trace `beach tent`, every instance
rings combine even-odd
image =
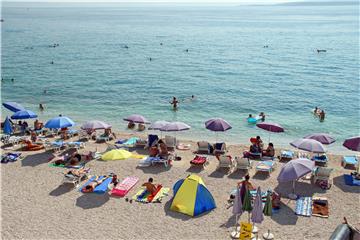
[[[187,178],[177,181],[173,187],[174,195],[170,209],[173,211],[175,211],[186,214],[192,216],[196,216],[200,214],[211,210],[216,207],[213,197],[206,187],[204,183],[200,177],[196,175],[192,174],[187,177]]]

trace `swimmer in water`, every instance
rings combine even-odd
[[[177,109],[177,105],[179,102],[176,98],[174,95],[172,102],[169,103],[173,105],[173,108],[174,110]]]
[[[45,94],[47,94],[47,90],[45,88],[43,92]]]
[[[150,56],[149,61],[152,61],[152,58]]]
[[[52,64],[54,64],[54,61],[49,62]]]
[[[40,103],[39,106],[40,111],[44,111],[44,107],[42,103]]]
[[[184,50],[187,52],[189,52],[189,49]]]

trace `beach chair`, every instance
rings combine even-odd
[[[226,151],[226,145],[223,141],[222,143],[215,143],[214,146],[214,155],[220,154],[224,154]]]
[[[209,142],[205,141],[200,141],[198,142],[197,143],[198,146],[197,153],[203,153],[210,154]]]
[[[148,137],[147,143],[145,147],[144,148],[146,149],[151,147],[157,144],[157,143],[159,139],[158,135],[153,134],[149,134]]]
[[[235,170],[245,170],[247,173],[252,167],[252,161],[247,158],[237,157],[235,157]]]
[[[190,164],[195,167],[200,166],[203,168],[209,164],[208,157],[206,156],[196,155],[193,160],[190,161]]]
[[[309,154],[305,152],[299,151],[298,154],[298,158],[305,158],[310,159],[310,155]]]
[[[330,182],[330,175],[333,170],[332,168],[322,167],[317,167],[312,174],[312,182],[315,183],[320,180]]]
[[[293,151],[289,150],[282,150],[280,154],[280,161],[289,161],[293,159],[295,155],[295,153]]]
[[[3,144],[7,145],[5,144],[8,144],[8,141],[10,137],[10,135],[6,134],[1,134],[1,142],[2,140]]]
[[[143,139],[138,139],[135,144],[135,148],[145,148],[147,144],[147,140]]]
[[[85,143],[83,142],[76,141],[78,142],[68,142],[64,143],[67,147],[72,148],[80,149],[81,148],[85,148]]]
[[[157,163],[164,164],[165,167],[167,168],[175,158],[175,156],[174,155],[170,153],[167,157],[154,158],[152,162],[151,161],[151,165],[153,165]]]
[[[68,129],[66,132],[66,133],[70,138],[78,135],[79,133],[79,131],[75,129]]]
[[[327,166],[328,159],[327,155],[323,154],[324,155],[314,155],[311,159],[313,162],[314,160],[316,165]]]
[[[82,169],[85,170],[78,176],[71,174],[71,171],[68,171],[64,173],[64,175],[63,179],[61,183],[61,185],[64,184],[72,184],[75,186],[73,187],[78,187],[81,181],[86,180],[88,178],[88,174],[90,171],[90,169],[85,169],[87,170]]]
[[[110,141],[110,137],[108,136],[102,135],[98,135],[100,136],[96,136],[96,142],[99,143]]]
[[[276,161],[262,161],[264,162],[259,162],[256,166],[256,173],[259,172],[264,172],[269,173],[269,176],[274,170],[276,165]]]
[[[53,142],[45,141],[44,145],[45,149],[45,151],[48,151],[59,152],[65,145],[63,141],[55,141]]]
[[[166,145],[169,150],[175,150],[176,144],[177,146],[176,138],[171,136],[165,136],[165,141],[164,141]]]
[[[78,139],[79,141],[81,140],[85,140],[83,139],[87,140],[90,140],[91,136],[89,135],[87,131],[83,130],[80,130],[78,133]]]
[[[350,166],[356,169],[356,168],[359,164],[359,161],[356,156],[344,156],[342,159],[341,165],[344,167]]]
[[[227,155],[220,155],[218,161],[219,159],[219,163],[218,164],[217,169],[224,168],[229,168],[228,173],[231,173],[233,171],[235,164],[235,163],[232,157]]]

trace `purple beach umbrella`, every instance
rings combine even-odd
[[[81,129],[88,130],[94,130],[103,129],[107,129],[112,127],[111,125],[106,123],[102,121],[97,120],[93,120],[91,121],[85,122],[81,127]]]
[[[268,122],[264,122],[256,124],[256,126],[269,132],[269,143],[270,141],[270,136],[271,132],[277,133],[284,132],[284,128],[280,125],[276,123]]]
[[[148,128],[150,130],[159,130],[169,123],[168,121],[156,121],[152,123]]]
[[[331,144],[335,142],[336,140],[329,135],[330,134],[322,133],[316,133],[307,135],[306,136],[302,138],[308,139],[312,139],[318,141],[323,144]]]
[[[299,139],[290,143],[290,145],[296,148],[306,151],[316,153],[325,153],[326,151],[325,146],[324,148],[323,144],[318,141],[311,139]]]
[[[359,153],[360,149],[360,136],[356,136],[356,137],[349,138],[344,141],[343,146],[350,150],[354,151],[358,151]]]
[[[205,127],[210,130],[213,131],[219,132],[219,131],[223,132],[228,130],[232,128],[230,124],[225,120],[221,118],[214,118],[207,120],[205,123]]]
[[[169,132],[176,131],[182,131],[189,130],[191,127],[188,125],[182,122],[171,122],[158,129],[161,131]]]
[[[123,119],[124,120],[130,122],[138,123],[143,124],[148,124],[150,123],[146,118],[141,115],[137,114],[132,114],[134,115],[131,115]]]
[[[277,180],[280,182],[287,182],[292,181],[293,183],[293,191],[289,196],[290,199],[296,199],[297,197],[295,193],[295,184],[296,180],[309,173],[312,172],[315,167],[315,163],[312,161],[308,159],[304,158],[300,158],[298,159],[292,160],[284,165],[281,170],[278,176]]]

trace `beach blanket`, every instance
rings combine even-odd
[[[327,198],[321,197],[313,197],[312,210],[312,215],[324,218],[328,218],[329,216],[329,208]]]
[[[102,183],[95,187],[93,193],[101,194],[105,193],[108,189],[108,185],[111,183],[112,179],[111,177],[105,176],[92,176],[80,189],[79,191],[83,192],[83,189],[88,185],[95,180],[99,181],[105,178],[105,179]]]
[[[344,174],[344,176],[345,184],[351,186],[360,186],[360,180],[354,179],[356,178],[352,175],[350,175]]]
[[[132,198],[134,200],[138,202],[146,203],[150,203],[161,202],[162,198],[165,196],[167,196],[170,190],[170,188],[168,188],[160,187],[156,193],[152,196],[151,195],[146,189],[147,188],[142,187]]]
[[[56,164],[53,162],[54,163],[50,163],[49,166],[51,167],[55,167],[66,168],[79,169],[85,166],[85,163],[82,163],[78,165],[73,165],[72,167],[72,165]]]
[[[310,217],[312,213],[312,197],[301,197],[296,201],[295,214],[297,215]]]
[[[111,195],[116,196],[123,197],[135,186],[139,179],[140,178],[134,177],[126,177],[122,182],[117,184],[115,188],[112,189],[111,194]]]

